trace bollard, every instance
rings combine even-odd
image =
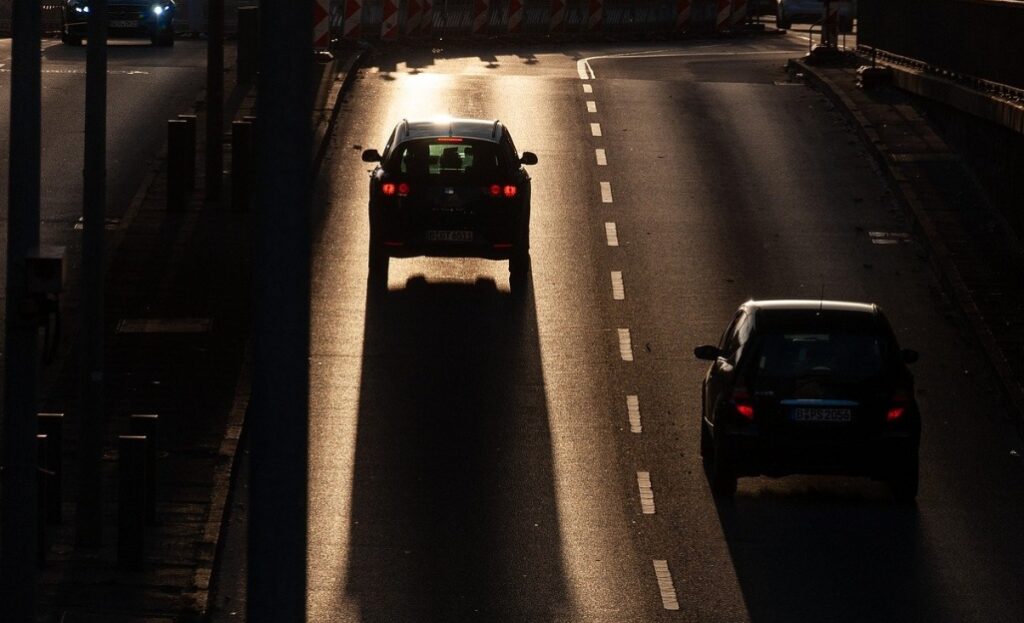
[[[62,460],[62,441],[63,413],[37,413],[37,426],[39,431],[47,437],[45,462],[40,463],[42,467],[53,474],[49,479],[46,503],[46,519],[50,524],[62,524],[62,481],[63,477]]]
[[[120,435],[118,442],[118,527],[117,560],[119,566],[130,568],[140,567],[144,561],[145,547],[146,503],[145,494],[145,455],[146,437],[138,435]]]
[[[247,121],[233,121],[232,127],[231,168],[232,202],[233,209],[241,211],[248,210],[251,197],[251,190],[254,177],[252,169],[254,164],[253,160],[253,124]]]
[[[37,441],[37,463],[38,467],[37,478],[37,510],[38,514],[36,523],[37,531],[37,565],[41,568],[45,565],[47,548],[46,539],[47,512],[48,506],[47,502],[52,478],[51,473],[45,466],[49,455],[47,434],[40,433],[36,435]]]
[[[156,459],[158,443],[157,431],[159,419],[158,414],[132,414],[129,418],[129,434],[145,437],[147,441],[145,445],[145,466],[146,476],[145,480],[146,500],[146,521],[148,525],[156,525]]]
[[[252,84],[255,80],[258,73],[259,45],[259,6],[237,7],[237,41],[236,76],[239,84]]]
[[[187,181],[186,188],[188,192],[195,191],[196,175],[196,159],[197,115],[193,114],[178,114],[177,119],[185,121],[188,125],[187,135],[188,139],[188,144],[186,160],[187,176]]]
[[[189,142],[187,134],[188,130],[188,122],[180,119],[172,119],[167,122],[168,126],[167,175],[167,209],[173,211],[180,211],[185,209],[189,195],[186,188],[188,168],[187,163]]]

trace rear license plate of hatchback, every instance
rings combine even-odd
[[[426,233],[426,240],[432,242],[472,242],[474,238],[474,232],[462,230],[428,230]]]
[[[133,20],[111,20],[109,24],[111,28],[134,28],[138,26],[138,22]]]
[[[789,410],[789,419],[794,422],[833,423],[849,423],[852,419],[852,410],[849,408],[825,407],[796,407]]]

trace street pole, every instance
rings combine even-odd
[[[3,508],[0,512],[0,601],[5,623],[29,623],[34,621],[35,591],[39,521],[37,499],[36,389],[38,324],[31,310],[25,258],[39,242],[40,190],[41,70],[41,15],[39,2],[14,2],[12,18],[12,34],[10,138],[4,379],[2,465]]]
[[[310,261],[312,66],[313,1],[303,0],[306,10],[296,10],[295,0],[265,0],[261,4],[260,69],[257,100],[257,175],[254,286],[255,309],[254,378],[250,430],[252,446],[248,548],[248,621],[262,623],[305,622],[308,418],[310,290]]]
[[[208,7],[207,74],[206,163],[205,183],[206,187],[206,201],[211,202],[219,202],[222,196],[223,158],[223,100],[224,94],[223,50],[224,28],[224,0],[209,0]]]
[[[84,547],[96,547],[102,543],[102,480],[101,467],[103,438],[106,420],[104,410],[104,327],[103,323],[104,283],[103,277],[106,186],[107,45],[107,0],[91,0],[88,24],[88,41],[86,69],[83,229],[82,265],[83,270],[81,332],[85,341],[80,368],[79,486],[76,518],[77,540]]]

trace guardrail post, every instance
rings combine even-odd
[[[40,462],[42,467],[53,474],[49,479],[46,502],[46,519],[49,524],[62,524],[62,480],[63,476],[62,461],[62,441],[63,413],[37,413],[37,430],[47,438],[45,459]]]
[[[159,416],[155,414],[132,414],[129,418],[129,433],[132,435],[145,437],[145,474],[146,524],[151,525],[156,525],[156,461],[158,442],[158,430]]]
[[[121,567],[139,567],[143,563],[145,551],[146,497],[145,448],[147,441],[143,435],[120,435],[118,442],[118,473],[119,477],[118,498],[118,529],[117,562]]]
[[[167,121],[168,130],[167,173],[167,209],[173,211],[180,211],[185,209],[189,194],[186,190],[187,185],[188,163],[187,165],[189,143],[188,138],[188,122],[180,119],[171,119]]]
[[[189,192],[193,191],[196,186],[196,167],[197,127],[198,123],[196,114],[179,114],[176,118],[187,122],[187,136],[188,142],[186,162],[187,172],[187,182],[186,187]]]
[[[253,164],[253,124],[248,121],[233,121],[232,126],[231,171],[232,199],[232,209],[241,211],[249,209],[252,191],[252,185],[254,177],[252,172]]]
[[[237,8],[238,32],[236,66],[236,76],[239,84],[251,84],[255,79],[258,72],[259,34],[259,7],[253,6],[247,6]]]

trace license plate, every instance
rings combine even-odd
[[[430,230],[426,232],[426,240],[433,242],[472,242],[475,234],[471,231],[457,230]]]
[[[824,408],[818,407],[812,408],[798,407],[790,410],[789,415],[791,421],[798,422],[846,423],[852,421],[852,410],[848,408]]]
[[[138,26],[138,22],[133,20],[111,20],[109,24],[111,28],[134,28]]]

